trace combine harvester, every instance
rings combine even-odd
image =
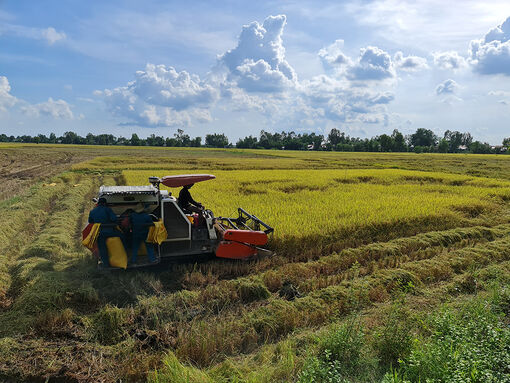
[[[242,208],[238,208],[238,218],[215,217],[210,210],[203,210],[200,214],[186,212],[181,209],[176,198],[168,190],[160,190],[160,184],[173,188],[181,187],[203,181],[214,179],[214,175],[203,174],[149,177],[150,185],[142,186],[101,186],[96,200],[102,197],[106,199],[108,205],[119,218],[119,223],[128,211],[142,204],[155,221],[161,220],[167,232],[167,238],[160,244],[154,244],[156,263],[171,259],[178,260],[195,259],[199,256],[209,256],[213,254],[218,258],[239,259],[244,260],[259,255],[268,255],[272,254],[269,250],[259,247],[266,245],[268,241],[268,234],[272,233],[274,229]],[[127,268],[147,266],[155,263],[142,262],[128,265]],[[91,228],[91,223],[82,232],[83,239],[87,236]],[[126,250],[129,258],[131,253],[128,240]],[[99,263],[97,245],[93,252]]]

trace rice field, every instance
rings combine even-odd
[[[276,152],[272,151],[15,145],[0,149],[0,154],[17,149],[38,159],[56,153],[63,158],[59,174],[43,174],[0,202],[0,380],[17,381],[112,382],[300,382],[392,382],[455,381],[468,366],[471,381],[505,381],[509,376],[506,367],[510,292],[510,156],[498,156]],[[269,245],[276,255],[249,262],[219,260],[173,264],[155,270],[101,273],[80,243],[80,235],[99,185],[145,185],[148,177],[186,173],[212,173],[218,178],[194,185],[192,195],[218,216],[233,216],[239,205],[276,228]],[[442,377],[426,368],[441,354]],[[458,353],[437,341],[446,337]],[[477,348],[485,351],[475,354],[468,351]]]
[[[306,170],[216,171],[216,180],[196,184],[192,189],[194,197],[218,216],[235,216],[238,207],[242,207],[275,227],[275,245],[279,251],[289,254],[298,250],[292,244],[308,245],[313,247],[327,245],[372,229],[376,235],[383,230],[390,234],[394,226],[408,225],[412,226],[425,220],[442,227],[453,227],[459,224],[468,216],[478,215],[496,208],[501,201],[510,198],[510,182],[433,172],[422,172],[391,169],[321,170]],[[155,171],[128,171],[122,172],[124,182],[128,185],[143,185]],[[168,175],[191,173],[191,169],[177,172],[162,173]],[[169,190],[177,196],[179,189]],[[308,244],[302,242],[309,239]]]

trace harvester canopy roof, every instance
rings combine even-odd
[[[216,178],[214,175],[208,174],[189,174],[185,175],[181,175],[167,176],[161,178],[161,183],[168,187],[180,187]]]
[[[108,195],[113,195],[118,194],[116,195],[137,194],[157,194],[158,189],[151,185],[147,185],[143,186],[101,186],[99,192],[99,196]]]

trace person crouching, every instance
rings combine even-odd
[[[117,221],[117,217],[111,208],[107,206],[106,198],[102,197],[98,199],[96,207],[90,211],[88,221],[90,223],[97,223],[101,224],[97,242],[101,260],[104,267],[109,267],[108,251],[106,244],[106,240],[111,237],[120,237],[124,243],[124,240],[121,232],[116,229]]]
[[[136,263],[139,249],[142,243],[145,243],[149,260],[152,263],[156,262],[156,259],[154,253],[153,245],[147,242],[146,241],[148,234],[150,226],[154,226],[153,220],[149,214],[145,211],[144,207],[140,204],[130,216],[130,220],[132,229],[132,253],[131,262],[132,264]]]

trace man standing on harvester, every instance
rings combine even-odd
[[[203,209],[203,205],[200,203],[195,201],[190,194],[189,189],[195,184],[189,184],[191,185],[186,185],[180,190],[179,194],[178,203],[180,208],[185,212],[189,213],[193,212],[197,213],[201,213]]]
[[[150,226],[154,226],[154,223],[151,217],[145,210],[148,206],[144,206],[140,205],[130,216],[130,220],[132,228],[132,253],[131,262],[132,264],[136,263],[139,249],[142,243],[144,243],[147,251],[149,262],[153,263],[157,261],[156,260],[154,253],[153,245],[146,241],[148,236]]]
[[[97,240],[100,256],[104,267],[109,267],[108,250],[107,251],[106,240],[110,237],[120,237],[122,240],[122,234],[114,227],[117,223],[117,217],[111,208],[107,206],[107,202],[105,198],[101,197],[98,201],[96,207],[92,210],[90,212],[88,220],[89,223],[97,223],[101,224],[99,234]]]

